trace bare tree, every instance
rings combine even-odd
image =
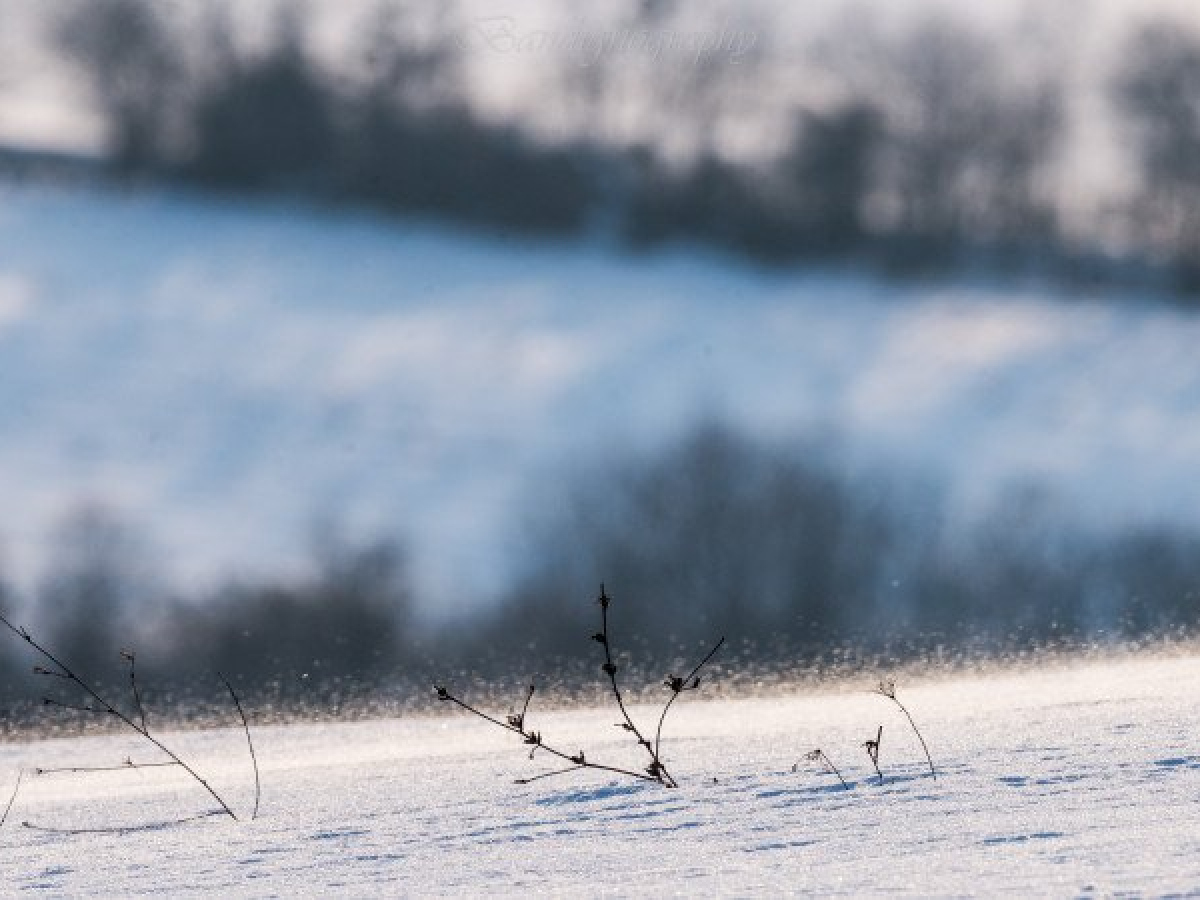
[[[1126,48],[1124,62],[1112,89],[1117,111],[1128,125],[1136,144],[1140,181],[1132,206],[1133,229],[1153,248],[1175,256],[1192,286],[1200,285],[1200,38],[1173,24],[1164,22],[1147,26],[1133,36]]]
[[[91,92],[109,123],[113,158],[123,169],[134,170],[161,167],[168,156],[183,75],[179,42],[157,7],[143,0],[87,0],[74,6],[59,26],[58,39],[65,56],[83,72]]]

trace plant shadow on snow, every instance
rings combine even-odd
[[[1200,769],[1200,756],[1189,756],[1187,757],[1171,758],[1155,760],[1154,765],[1163,769],[1169,770],[1182,769]]]
[[[999,836],[983,839],[980,843],[984,845],[1013,844],[1026,843],[1031,841],[1057,839],[1067,837],[1065,832],[1049,831],[1007,836]]]
[[[614,798],[622,798],[637,797],[656,790],[656,785],[645,784],[612,784],[591,788],[577,788],[554,792],[538,799],[536,803],[543,806],[557,806],[569,804],[598,802]]]

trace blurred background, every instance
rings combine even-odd
[[[816,672],[904,659],[955,659],[1188,636],[1200,612],[1200,14],[1190,2],[1098,0],[1073,4],[856,0],[637,0],[585,10],[547,0],[404,2],[368,0],[0,0],[0,607],[98,680],[122,678],[117,650],[136,645],[167,702],[221,667],[257,702],[341,708],[384,693],[399,703],[431,678],[498,679],[593,671],[594,597],[602,580],[614,599],[614,639],[655,676],[728,635],[727,669]],[[0,647],[0,708],[13,716],[32,695],[16,640]]]

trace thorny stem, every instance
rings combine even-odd
[[[260,774],[255,751],[251,736],[247,718],[239,698],[228,679],[222,674],[218,672],[218,676],[225,685],[236,707],[244,729],[254,772],[255,784],[255,800],[251,820],[256,820],[260,804],[261,794]]]
[[[625,721],[619,726],[634,734],[639,744],[644,747],[651,757],[652,762],[647,769],[654,779],[668,787],[678,787],[677,783],[660,760],[656,747],[645,738],[634,723],[623,701],[616,677],[617,669],[612,656],[608,626],[608,608],[611,602],[602,583],[600,596],[598,600],[602,613],[602,631],[593,638],[603,645],[606,662],[602,668],[609,678],[616,701]]]
[[[87,707],[92,712],[104,712],[115,717],[154,745],[176,763],[205,789],[219,804],[224,814],[238,822],[237,816],[215,790],[191,767],[165,745],[129,717],[113,706],[67,666],[36,641],[29,632],[12,624],[6,617],[0,614],[0,622],[56,667],[59,673],[80,687],[103,709]]]
[[[658,759],[662,730],[664,721],[674,701],[685,691],[699,689],[698,673],[715,655],[725,642],[724,635],[706,656],[691,671],[686,677],[679,679],[669,675],[664,683],[672,690],[672,695],[664,707],[658,723],[654,745],[654,756]]]
[[[14,804],[19,791],[24,773],[22,770],[18,770],[16,783],[13,791],[2,815],[0,815],[0,826],[3,826]]]
[[[519,726],[504,722],[478,709],[450,693],[444,686],[434,686],[439,700],[453,703],[466,711],[495,725],[522,737],[526,744],[532,745],[534,750],[541,749],[565,761],[573,764],[570,769],[559,770],[529,779],[517,780],[517,783],[527,783],[538,778],[589,768],[620,774],[640,780],[655,782],[660,780],[649,775],[615,767],[594,763],[586,759],[582,753],[571,755],[544,743],[540,734],[526,729],[523,723]]]

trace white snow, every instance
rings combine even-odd
[[[19,823],[78,828],[158,822],[208,809],[203,790],[171,770],[29,777],[0,836],[0,894],[83,896],[185,895],[484,896],[758,896],[787,894],[861,896],[897,893],[924,896],[1195,896],[1200,887],[1200,657],[1132,659],[1029,672],[900,683],[899,693],[925,734],[941,774],[932,781],[910,727],[892,704],[849,683],[812,694],[706,702],[689,695],[669,719],[663,756],[683,785],[677,791],[586,773],[517,787],[511,779],[543,770],[543,761],[528,762],[518,739],[466,714],[347,724],[278,726],[255,729],[265,779],[262,812],[255,823],[213,818],[186,825],[116,834],[55,834],[30,830]],[[6,799],[17,767],[100,764],[147,756],[135,738],[91,737],[0,745],[0,790]],[[168,736],[242,812],[252,803],[252,780],[240,729]],[[529,725],[568,749],[584,747],[591,759],[637,763],[635,748],[613,728],[613,710],[539,712],[535,703]],[[790,767],[814,746],[824,749],[852,783],[849,791],[807,763]],[[876,783],[861,745],[881,723],[884,785]],[[645,723],[653,710],[637,707],[634,714]]]
[[[105,502],[155,537],[147,556],[169,576],[202,583],[231,569],[274,572],[305,557],[307,531],[316,517],[340,519],[352,533],[400,535],[410,541],[419,595],[429,608],[450,614],[506,585],[521,559],[523,516],[561,501],[558,485],[579,466],[662,445],[704,416],[715,416],[769,438],[828,431],[840,437],[848,468],[880,466],[951,481],[951,501],[961,509],[980,510],[1015,481],[1040,479],[1102,528],[1148,518],[1196,523],[1200,498],[1194,463],[1200,450],[1200,316],[1131,297],[1075,296],[1015,285],[899,285],[861,275],[766,274],[687,251],[632,258],[602,247],[468,237],[435,227],[282,207],[223,204],[163,193],[58,192],[7,187],[0,194],[0,489],[6,505],[0,536],[4,567],[27,586],[54,551],[52,528],[81,499]]]

